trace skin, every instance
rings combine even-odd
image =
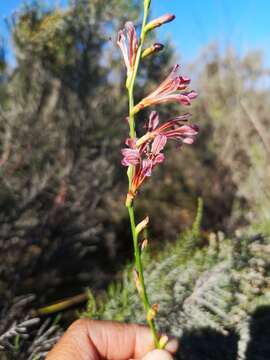
[[[82,319],[74,322],[47,356],[45,360],[127,360],[132,359],[155,360],[173,360],[173,355],[177,352],[178,342],[174,339],[168,342],[165,350],[155,350],[149,328],[135,324],[127,324],[109,321],[98,321],[86,319]]]

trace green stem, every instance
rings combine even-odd
[[[134,139],[136,137],[135,122],[135,117],[132,111],[134,107],[134,87],[136,78],[140,63],[142,52],[142,50],[145,39],[146,34],[144,30],[147,21],[149,10],[150,4],[150,0],[146,1],[145,0],[144,13],[140,41],[131,78],[127,85],[129,102],[129,119],[130,133],[129,131],[130,138]],[[136,226],[134,209],[133,202],[127,206],[130,220],[132,235],[133,238],[134,254],[136,269],[137,270],[140,283],[142,289],[140,294],[146,314],[151,308],[148,297],[144,280],[143,269],[141,257],[141,253],[138,241],[138,235],[136,231]],[[150,328],[153,338],[156,349],[159,347],[159,336],[158,336],[154,320],[147,319],[148,324]],[[129,190],[131,189],[131,184],[134,171],[134,167],[130,166],[128,170]]]
[[[128,210],[130,219],[131,229],[133,238],[134,254],[136,269],[138,273],[139,280],[141,287],[141,291],[140,295],[146,312],[146,315],[151,308],[146,290],[144,279],[142,262],[141,259],[141,254],[138,242],[138,236],[136,232],[135,215],[133,206],[131,205],[132,206],[128,206]],[[155,324],[154,320],[147,320],[149,326],[152,334],[155,346],[158,348],[159,344],[159,339],[157,333]]]

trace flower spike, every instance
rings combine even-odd
[[[144,182],[151,176],[153,171],[157,166],[165,161],[164,149],[169,139],[177,142],[178,147],[184,144],[192,144],[195,140],[199,130],[197,126],[187,122],[191,114],[184,114],[173,118],[163,123],[159,122],[158,112],[152,111],[147,122],[144,135],[137,138],[136,131],[135,116],[140,110],[150,106],[165,103],[176,102],[182,105],[190,105],[192,101],[198,94],[194,91],[188,91],[187,88],[190,83],[190,78],[178,75],[179,65],[175,65],[169,75],[156,89],[134,106],[134,93],[138,70],[142,59],[157,53],[163,49],[163,44],[156,43],[145,49],[144,45],[148,32],[173,20],[175,16],[171,14],[166,14],[152,21],[148,22],[151,0],[141,0],[144,5],[140,37],[138,41],[135,28],[132,22],[127,22],[123,30],[119,31],[117,43],[121,50],[127,70],[126,85],[128,92],[129,114],[128,121],[130,137],[126,139],[126,146],[122,151],[122,165],[128,167],[128,191],[126,199],[126,205],[129,216],[134,249],[135,266],[134,273],[134,280],[146,313],[146,319],[151,331],[155,347],[161,349],[165,347],[168,341],[168,337],[159,335],[156,328],[155,321],[158,310],[157,304],[151,305],[148,298],[143,272],[142,253],[147,246],[147,229],[149,218],[147,217],[138,224],[136,220],[133,201]]]

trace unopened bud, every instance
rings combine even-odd
[[[153,304],[151,308],[151,309],[148,310],[147,315],[147,321],[149,322],[153,320],[156,316],[158,311],[158,304]]]
[[[140,282],[139,277],[137,270],[134,270],[133,274],[134,278],[134,280],[137,290],[139,294],[142,294],[142,287]]]
[[[164,335],[159,339],[159,343],[158,348],[160,349],[164,349],[167,344],[169,340],[168,336]]]
[[[151,55],[159,52],[163,50],[164,47],[165,46],[159,43],[156,43],[154,44],[150,47],[145,49],[142,54],[142,59]]]
[[[136,231],[137,235],[143,230],[146,228],[149,222],[149,218],[148,216],[136,226]]]
[[[143,251],[147,248],[148,244],[148,240],[146,239],[144,239],[141,246],[141,251]]]
[[[156,27],[160,27],[162,25],[166,23],[168,23],[174,20],[175,19],[175,15],[171,14],[166,14],[162,16],[156,19],[155,19],[147,24],[145,28],[144,27],[145,32],[147,32],[156,28]]]

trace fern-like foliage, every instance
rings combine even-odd
[[[146,282],[151,301],[159,304],[158,326],[160,330],[180,337],[181,344],[180,359],[224,359],[253,360],[257,357],[249,357],[250,345],[255,340],[250,336],[253,326],[254,315],[262,306],[270,313],[270,285],[269,269],[270,261],[267,255],[270,245],[270,239],[266,236],[242,236],[238,238],[228,239],[221,233],[208,235],[203,237],[200,230],[200,225],[202,214],[202,202],[199,200],[198,214],[192,229],[181,235],[175,244],[153,257],[148,252],[144,256],[144,261],[146,268]],[[144,316],[132,278],[132,267],[128,266],[123,273],[122,281],[110,286],[108,292],[96,300],[92,294],[85,315],[97,319],[112,319],[129,322],[144,322]],[[270,359],[270,348],[268,344],[268,356],[257,359]]]

